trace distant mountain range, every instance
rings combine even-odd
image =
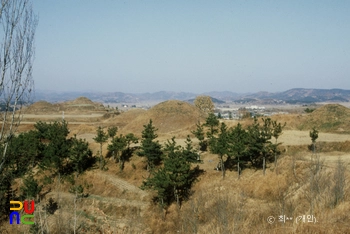
[[[196,96],[201,95],[206,95],[211,96],[216,103],[233,102],[243,104],[251,103],[252,104],[279,104],[283,103],[296,104],[307,104],[321,102],[350,102],[350,90],[334,89],[310,89],[296,88],[281,92],[272,93],[266,92],[262,92],[247,94],[241,94],[227,91],[221,92],[210,92],[199,94],[183,92],[171,92],[163,91],[152,93],[144,93],[138,94],[118,92],[63,92],[41,91],[36,91],[34,101],[44,100],[50,102],[58,102],[70,100],[83,96],[88,98],[94,101],[106,103],[135,103],[155,101],[178,100],[189,101],[193,101]]]

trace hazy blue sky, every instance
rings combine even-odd
[[[37,89],[45,89],[61,91],[109,91],[134,92],[177,91],[194,92],[219,91],[248,92],[267,91],[271,92],[282,91],[292,88],[335,88],[350,89],[350,1],[309,1],[305,0],[297,1],[278,0],[274,1],[150,1],[65,0],[54,1],[34,0],[34,10],[39,14],[39,23],[36,36],[36,58],[34,66],[34,77]]]

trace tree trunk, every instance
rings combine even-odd
[[[277,175],[277,137],[275,142],[276,148],[274,149],[275,153],[274,151],[275,156],[274,154],[275,158],[274,165],[276,173]]]
[[[238,179],[240,179],[240,167],[239,156],[238,159],[237,165],[238,175]]]
[[[102,153],[102,143],[100,143],[100,170],[102,170],[102,162],[103,158]]]
[[[276,170],[277,164],[277,152],[275,152],[275,159],[274,164]]]
[[[265,156],[263,156],[263,175],[265,175]]]
[[[123,171],[124,165],[124,159],[123,161],[121,155],[119,158],[119,166],[120,172]]]
[[[75,191],[74,204],[74,229],[73,227],[74,234],[76,234],[77,220],[77,214],[76,216],[77,208],[77,199],[78,193],[77,195],[77,190]]]
[[[225,177],[225,168],[223,160],[223,156],[220,156],[221,166],[222,174],[223,180]]]
[[[176,190],[176,186],[174,186],[174,194],[176,198],[177,206],[179,209],[180,207],[179,198],[177,188]]]

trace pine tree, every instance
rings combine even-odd
[[[126,137],[121,134],[120,135],[119,137],[114,137],[112,140],[110,145],[108,145],[108,149],[110,152],[114,152],[115,157],[116,155],[116,160],[119,164],[120,171],[124,170],[123,169],[124,164],[124,160],[122,158],[123,151],[124,151],[127,145]]]
[[[196,130],[192,131],[192,133],[199,141],[200,150],[202,151],[206,151],[207,147],[207,142],[205,140],[205,135],[203,126],[202,126],[199,121],[196,125]]]
[[[263,160],[263,174],[265,175],[266,166],[266,162],[267,158],[272,150],[273,149],[273,145],[270,140],[272,137],[272,131],[271,124],[272,126],[272,121],[270,118],[264,119],[264,118],[262,119],[264,124],[263,124],[260,137],[263,144],[262,152]]]
[[[6,164],[5,167],[6,171],[0,174],[0,222],[5,220],[6,218],[8,221],[8,212],[10,209],[10,201],[15,199],[17,199],[13,197],[15,191],[12,188],[12,184],[14,180],[14,176],[13,178],[10,168],[6,168]]]
[[[222,117],[221,112],[219,112],[217,117],[218,119],[222,119]]]
[[[43,186],[41,186],[39,185],[37,180],[35,180],[32,174],[31,174],[24,178],[24,184],[25,185],[21,186],[22,195],[21,193],[21,198],[22,200],[29,199],[36,199],[41,191]]]
[[[141,189],[149,189],[154,190],[157,192],[156,199],[159,203],[162,208],[166,208],[167,205],[172,201],[171,182],[168,174],[164,168],[159,168],[158,170],[153,172],[151,176],[146,180],[144,181],[142,187],[141,185]]]
[[[274,155],[275,155],[275,159],[274,164],[276,169],[277,167],[277,159],[278,161],[277,155],[279,154],[278,149],[278,145],[282,144],[277,142],[279,137],[282,133],[283,129],[286,125],[286,123],[285,123],[282,125],[281,123],[277,123],[277,121],[272,121],[272,135],[275,139],[275,142],[272,147],[273,147]],[[276,171],[277,173],[277,170]]]
[[[198,163],[200,160],[199,155],[194,149],[192,145],[192,141],[189,135],[188,134],[185,143],[186,146],[185,147],[183,150],[183,153],[186,160],[187,161],[191,163]]]
[[[272,155],[271,153],[273,150],[273,145],[270,140],[272,136],[272,122],[270,118],[262,119],[264,125],[260,125],[256,117],[255,116],[253,125],[248,127],[249,142],[249,146],[248,148],[250,156],[250,160],[254,166],[258,167],[262,164],[263,169],[263,173],[265,176],[266,160]]]
[[[103,161],[102,146],[106,141],[107,143],[108,137],[108,136],[103,130],[101,126],[99,126],[97,130],[97,133],[95,138],[93,138],[95,142],[100,144],[100,170],[104,169],[103,168]]]
[[[108,135],[109,138],[114,138],[115,137],[118,130],[118,127],[110,127],[107,129]]]
[[[39,164],[40,167],[46,169],[51,168],[56,169],[58,173],[65,173],[65,161],[69,155],[69,150],[71,146],[71,142],[67,139],[68,133],[69,135],[68,125],[66,121],[56,122],[48,124],[47,123],[39,122],[34,125],[37,131],[37,136],[40,140],[42,142],[40,147],[41,149],[39,153],[42,155],[38,156],[42,158]]]
[[[69,151],[69,155],[70,163],[72,166],[75,173],[76,171],[76,175],[80,174],[86,170],[88,168],[94,163],[94,157],[92,156],[92,152],[89,148],[89,143],[85,141],[87,140],[77,139],[75,135],[74,138],[71,138],[71,147]]]
[[[230,139],[231,138],[233,143],[232,145],[232,149],[234,153],[235,157],[235,161],[237,162],[237,167],[238,179],[240,179],[240,173],[241,171],[240,164],[243,157],[244,162],[246,160],[245,157],[247,150],[248,141],[249,141],[248,137],[248,133],[243,129],[241,124],[239,122],[234,129],[232,131],[230,135]]]
[[[225,123],[221,123],[220,127],[220,131],[218,135],[218,137],[212,137],[212,139],[210,142],[210,148],[212,153],[218,154],[219,158],[219,166],[222,172],[222,176],[224,180],[225,176],[225,166],[224,157],[226,156],[228,161],[229,160],[232,152],[232,146],[230,141],[228,129]]]
[[[129,133],[125,136],[127,144],[127,148],[130,149],[130,147],[131,143],[136,144],[138,143],[138,139],[133,133]]]
[[[188,198],[192,186],[196,179],[192,170],[190,161],[188,161],[187,153],[189,148],[186,149],[176,144],[174,136],[170,141],[168,140],[164,148],[165,157],[164,162],[164,167],[160,168],[156,171],[152,172],[150,177],[143,184],[143,189],[152,189],[157,191],[157,198],[163,207],[165,207],[174,201],[176,202],[179,208],[180,208],[182,201]]]
[[[208,118],[207,116],[206,123],[204,125],[208,127],[209,127],[209,131],[207,132],[207,136],[210,138],[212,138],[218,131],[217,127],[219,126],[219,121],[215,115],[214,113],[209,113]]]
[[[309,134],[310,137],[312,141],[312,144],[313,154],[317,153],[316,152],[316,147],[315,149],[316,140],[318,137],[318,130],[314,127],[313,127]]]
[[[139,153],[138,151],[138,155],[141,156],[146,157],[147,161],[147,170],[153,170],[154,166],[158,165],[161,161],[162,155],[161,146],[159,142],[158,141],[154,141],[158,136],[156,133],[157,129],[153,126],[152,121],[151,119],[148,124],[144,125],[144,129],[142,132],[141,149]]]
[[[32,168],[35,167],[39,159],[39,154],[41,142],[37,137],[37,133],[32,130],[32,131],[21,133],[17,136],[14,136],[11,141],[8,148],[7,153],[9,155],[9,159],[7,163],[13,170],[14,175],[18,176],[22,176],[28,171]]]

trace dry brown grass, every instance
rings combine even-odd
[[[145,170],[144,159],[135,155],[131,157],[130,162],[126,162],[124,171],[120,172],[117,164],[112,159],[106,159],[108,171],[91,170],[78,177],[77,184],[83,184],[90,196],[79,202],[77,210],[81,214],[77,222],[86,226],[78,233],[240,233],[347,233],[350,229],[350,187],[348,182],[350,177],[350,143],[345,131],[331,130],[342,134],[320,132],[317,147],[322,164],[322,170],[316,174],[319,192],[314,194],[311,190],[310,176],[315,164],[310,162],[311,152],[307,147],[311,142],[308,132],[312,122],[323,115],[329,118],[325,113],[315,115],[316,111],[311,115],[284,115],[271,117],[280,122],[287,122],[286,128],[279,140],[286,150],[278,162],[277,170],[272,163],[267,166],[266,177],[261,170],[246,168],[242,171],[241,179],[237,180],[237,171],[227,171],[226,178],[222,180],[221,173],[213,169],[218,161],[218,156],[207,152],[202,155],[203,163],[198,165],[205,171],[193,188],[194,192],[189,200],[184,203],[179,211],[175,205],[170,206],[166,212],[151,202],[152,192],[137,189],[150,174]],[[151,118],[158,131],[160,141],[164,141],[175,135],[179,143],[183,142],[185,137],[195,127],[195,123],[199,120],[203,121],[201,113],[190,104],[178,101],[169,101],[160,104],[147,111],[136,109],[105,119],[94,120],[87,117],[76,117],[76,122],[69,122],[70,136],[76,135],[88,140],[95,154],[99,147],[92,139],[95,135],[97,126],[119,126],[119,133],[125,134],[131,132],[140,136],[144,126]],[[74,196],[68,192],[71,184],[66,181],[59,184],[57,178],[52,178],[52,183],[45,185],[43,201],[37,205],[44,204],[50,196],[60,202],[61,208],[48,218],[50,233],[71,232],[73,225]],[[334,174],[339,156],[342,160],[346,170],[346,195],[343,201],[335,207],[330,204],[333,198]],[[295,223],[295,221],[278,222],[278,216],[284,214],[295,219],[299,216],[310,214],[310,202],[312,197],[315,205],[313,214],[317,219],[318,223]],[[10,233],[27,232],[29,227],[24,225],[4,225]],[[20,126],[20,130],[24,131],[32,128],[33,122]],[[229,126],[234,126],[239,122],[234,120],[223,120]],[[46,103],[37,103],[37,109],[51,107]],[[36,176],[41,182],[45,176],[36,169]],[[276,220],[272,225],[267,222],[268,216],[274,216]],[[239,121],[245,126],[251,123],[251,119]],[[18,181],[14,188],[18,188],[22,182]],[[107,152],[107,144],[105,144],[102,151]],[[344,111],[337,117],[347,115]],[[334,107],[322,109],[329,111]],[[295,174],[293,170],[293,163],[295,163]],[[94,113],[87,111],[80,114]],[[306,129],[300,132],[301,127]]]
[[[160,135],[164,134],[178,136],[180,139],[182,136],[182,132],[189,134],[189,130],[194,128],[196,123],[199,121],[203,122],[203,116],[201,112],[194,106],[185,102],[172,100],[174,101],[169,101],[163,102],[155,106],[143,114],[138,116],[134,119],[129,122],[123,129],[124,132],[132,132],[140,134],[143,129],[143,125],[148,124],[151,118],[154,126],[158,129],[158,134]]]
[[[312,112],[304,122],[300,125],[300,129],[311,129],[313,126],[322,131],[342,133],[350,133],[350,109],[344,106],[337,104],[328,104],[318,108]]]
[[[24,112],[28,114],[51,114],[58,113],[63,111],[72,112],[76,112],[78,113],[82,111],[105,111],[105,110],[104,106],[100,103],[96,103],[85,97],[79,97],[77,99],[60,103],[58,103],[52,104],[45,101],[39,101],[31,105],[24,109]]]

